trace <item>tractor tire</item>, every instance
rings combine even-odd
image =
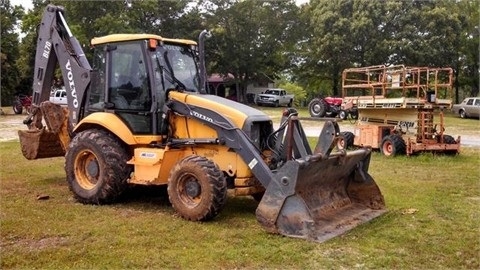
[[[380,148],[382,153],[386,156],[390,156],[392,157],[396,155],[405,154],[406,152],[406,146],[405,142],[401,136],[399,135],[393,134],[395,135],[389,135],[384,137],[381,143],[381,147]]]
[[[341,110],[338,115],[340,119],[345,120],[348,118],[348,113],[346,111],[342,110]]]
[[[80,202],[86,204],[105,204],[114,202],[124,191],[128,185],[127,181],[133,168],[132,165],[126,164],[130,157],[121,142],[115,137],[106,131],[95,129],[79,132],[72,140],[66,153],[65,168],[68,184],[76,199]]]
[[[12,107],[15,114],[22,114],[23,110],[23,107],[21,103],[16,101],[14,102]]]
[[[346,149],[353,147],[354,139],[354,134],[351,132],[341,132],[339,138],[337,142],[337,147],[339,150]]]
[[[309,112],[311,117],[324,117],[326,113],[326,107],[327,107],[324,100],[323,99],[315,98],[309,102],[308,107]]]
[[[179,215],[185,219],[195,221],[204,221],[212,219],[219,214],[226,204],[227,196],[227,184],[223,173],[216,164],[204,157],[193,155],[185,158],[178,162],[171,171],[169,176],[167,189],[170,203]]]

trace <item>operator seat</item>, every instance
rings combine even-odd
[[[118,89],[114,89],[116,90],[111,91],[111,102],[113,102],[115,106],[114,108],[117,109],[127,109],[129,108],[129,104],[126,98],[118,92]]]

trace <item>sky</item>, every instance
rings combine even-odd
[[[31,0],[10,0],[10,1],[13,6],[17,5],[21,5],[26,9],[31,9],[33,7],[32,2]],[[310,0],[295,0],[298,6],[299,5],[309,2],[308,1]]]

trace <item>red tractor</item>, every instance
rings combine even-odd
[[[32,104],[32,97],[24,94],[20,94],[16,93],[14,98],[13,105],[13,110],[15,114],[22,114],[24,106],[28,113],[29,112]]]
[[[352,119],[358,119],[358,114],[356,108],[352,108],[346,109],[343,105],[343,99],[339,97],[326,97],[324,98],[315,98],[310,101],[308,107],[311,117],[334,117],[338,116],[340,118],[344,120],[350,115]]]

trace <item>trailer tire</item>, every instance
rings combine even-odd
[[[358,118],[358,111],[356,110],[352,110],[350,113],[350,115],[353,120],[357,120]]]
[[[119,140],[110,133],[99,129],[92,129],[79,132],[72,140],[66,154],[65,165],[65,169],[70,190],[73,192],[75,198],[80,202],[86,204],[104,204],[114,202],[125,190],[128,184],[127,181],[132,169],[132,165],[126,164],[130,157],[125,148]]]
[[[339,138],[337,142],[337,147],[340,151],[342,149],[347,149],[353,147],[354,138],[354,134],[351,132],[341,132]]]
[[[227,184],[223,173],[216,164],[204,157],[193,155],[187,157],[176,163],[169,176],[167,188],[169,199],[173,207],[180,216],[188,220],[197,221],[204,221],[212,219],[219,214],[226,204],[227,194]]]
[[[405,142],[401,136],[399,135],[393,134],[395,135],[389,135],[384,137],[381,143],[381,147],[380,148],[382,153],[386,156],[392,156],[392,157],[396,155],[405,154],[406,152],[406,146]]]
[[[324,100],[323,99],[315,98],[309,102],[308,107],[309,113],[311,117],[324,117],[326,113],[326,105]]]

